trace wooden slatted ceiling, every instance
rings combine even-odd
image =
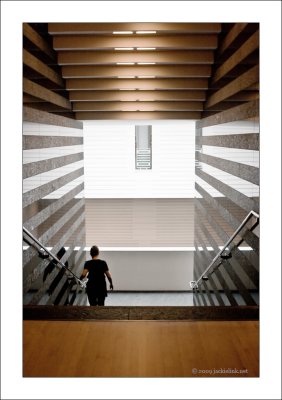
[[[48,31],[53,37],[53,48],[58,52],[58,62],[62,68],[62,75],[66,82],[73,108],[77,118],[86,119],[129,119],[166,118],[170,119],[181,118],[200,118],[203,107],[203,102],[206,98],[205,93],[208,87],[208,80],[211,76],[211,67],[214,58],[213,53],[217,46],[217,37],[221,29],[221,24],[140,24],[49,24]],[[150,33],[136,33],[139,31],[155,31]],[[132,48],[132,50],[121,50],[124,48]],[[120,33],[129,31],[133,33]]]
[[[259,41],[257,24],[183,23],[51,23],[47,24],[24,24],[24,51],[23,55],[24,69],[24,104],[41,110],[73,117],[77,119],[197,119],[229,108],[258,97],[258,51]]]
[[[112,35],[113,31],[147,31],[156,30],[156,34],[169,33],[181,33],[185,32],[190,33],[219,33],[221,30],[221,23],[164,23],[132,22],[126,23],[55,23],[49,23],[48,25],[49,33],[62,35],[83,34],[91,34]]]

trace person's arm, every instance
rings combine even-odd
[[[105,270],[105,273],[110,284],[110,289],[113,290],[113,286],[111,274],[110,273],[108,269],[106,272]]]
[[[80,277],[80,280],[84,279],[88,273],[90,271],[88,269],[84,268],[82,273]]]

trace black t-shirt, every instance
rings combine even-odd
[[[86,261],[84,267],[85,270],[86,268],[89,272],[88,277],[87,275],[88,280],[87,285],[87,290],[91,290],[91,292],[95,292],[98,295],[102,295],[107,296],[107,289],[106,285],[105,272],[109,270],[107,264],[104,260],[96,259],[92,260]]]

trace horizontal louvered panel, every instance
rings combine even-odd
[[[194,151],[195,147],[194,128],[194,122],[190,122],[170,124],[154,123],[152,127],[152,169],[145,171],[135,171],[135,123],[112,124],[109,122],[102,124],[90,122],[85,124],[84,134],[85,151],[84,158],[85,162],[86,198],[177,198],[194,197]]]
[[[86,199],[86,245],[89,246],[96,244],[103,247],[148,246],[157,246],[161,247],[172,246],[193,246],[194,240],[194,199]]]

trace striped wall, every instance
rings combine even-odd
[[[82,123],[64,117],[54,116],[50,119],[49,114],[41,111],[31,110],[24,113],[23,136],[23,225],[41,242],[56,255],[63,246],[66,250],[61,259],[65,263],[75,272],[81,270],[85,257],[83,250],[85,245],[85,215],[84,182],[83,137]],[[40,259],[36,250],[23,241],[24,248],[23,259],[23,291],[25,304],[64,304],[67,299],[69,286],[66,277],[61,270],[50,264],[48,260]]]
[[[196,123],[196,139],[195,172],[196,176],[195,227],[195,244],[196,250],[194,260],[194,280],[196,281],[210,264],[215,256],[251,210],[259,213],[259,106],[258,101],[253,101],[201,120]],[[259,266],[259,228],[253,229],[256,219],[252,219],[247,226],[230,245],[232,258],[224,261],[210,273],[207,281],[201,281],[199,289],[194,291],[194,305],[238,305],[238,293],[241,304],[256,305],[259,282],[258,272]]]

